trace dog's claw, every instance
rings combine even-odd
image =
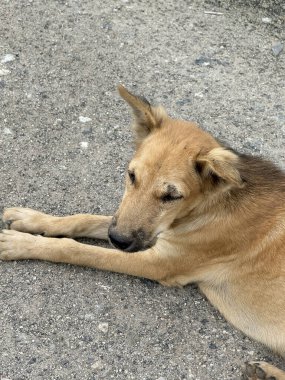
[[[255,368],[252,364],[248,363],[247,364],[246,362],[245,373],[248,377],[252,377],[255,373]]]
[[[11,225],[13,222],[13,220],[7,220],[6,219],[5,224],[8,230],[9,228],[10,230]]]

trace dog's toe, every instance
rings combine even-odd
[[[248,362],[250,363],[246,363],[245,369],[243,374],[241,378],[243,380],[281,380],[285,379],[285,372],[270,364],[265,362]]]
[[[30,234],[16,231],[14,230],[3,230],[0,234],[0,260],[6,261],[27,259],[36,257],[38,249],[38,245],[40,237],[34,236]]]
[[[13,220],[9,219],[7,220],[4,221],[4,222],[8,230],[9,228],[10,230],[11,225],[13,222]]]
[[[246,363],[245,372],[245,374],[249,380],[250,379],[254,377],[252,376],[254,376],[256,372],[255,370],[255,368],[256,370],[255,365],[254,365],[250,363]]]
[[[9,208],[4,211],[3,216],[3,221],[9,230],[14,230],[32,233],[43,233],[42,229],[41,222],[43,218],[44,214],[40,212],[27,208],[16,207],[14,208]]]

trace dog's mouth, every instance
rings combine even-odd
[[[139,242],[135,241],[128,246],[125,246],[125,247],[120,244],[119,245],[109,238],[110,244],[115,247],[115,248],[125,252],[132,253],[138,252],[140,251],[144,251],[150,248],[155,245],[157,239],[156,238],[149,242]]]
[[[133,253],[146,250],[150,248],[155,245],[157,239],[158,233],[154,238],[146,239],[146,234],[141,231],[132,234],[132,236],[130,237],[118,234],[111,226],[109,229],[109,240],[112,245],[116,248],[124,252]]]

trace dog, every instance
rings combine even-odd
[[[196,283],[209,300],[225,317],[229,322],[249,336],[263,343],[279,354],[285,356],[285,174],[273,164],[263,159],[238,153],[224,146],[212,136],[198,127],[195,123],[171,118],[162,106],[153,106],[144,98],[136,96],[121,85],[117,88],[121,96],[131,106],[134,116],[133,128],[135,137],[136,152],[127,169],[125,194],[115,216],[79,215],[60,217],[52,216],[27,208],[11,208],[4,211],[3,220],[10,228],[0,233],[0,260],[35,259],[74,264],[147,278],[168,286],[183,286],[190,283]],[[265,362],[247,364],[243,379],[285,380],[285,372]],[[111,249],[83,244],[70,238],[85,237],[109,240],[114,248]]]

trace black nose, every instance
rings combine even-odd
[[[124,251],[131,251],[135,244],[135,240],[122,235],[117,234],[115,231],[109,231],[109,238],[112,244],[117,248]]]

